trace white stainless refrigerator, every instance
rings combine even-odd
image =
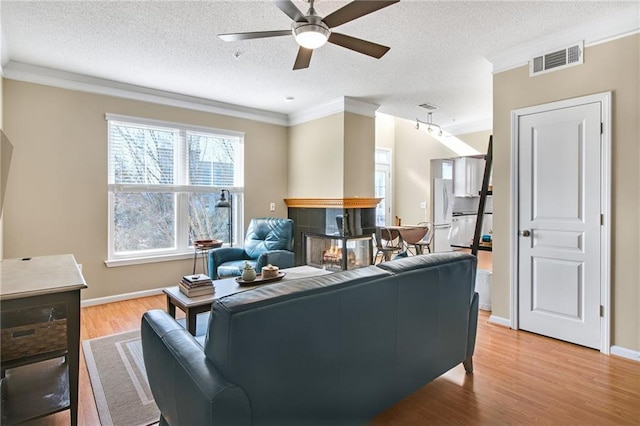
[[[433,178],[433,184],[432,199],[434,231],[433,248],[434,252],[452,251],[449,240],[451,236],[452,224],[453,194],[453,182],[451,179]]]

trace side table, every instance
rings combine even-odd
[[[202,258],[203,268],[203,274],[208,275],[208,269],[207,254],[209,250],[213,248],[217,248],[222,246],[223,242],[219,240],[214,240],[209,239],[205,240],[194,240],[194,252],[193,269],[192,274],[195,275],[196,271],[196,266],[198,254],[200,254]]]
[[[0,293],[2,320],[2,424],[19,423],[69,409],[71,424],[75,426],[78,420],[78,392],[80,325],[80,290],[87,287],[73,255],[60,255],[18,259],[6,259],[0,262],[0,281],[2,285]]]
[[[214,280],[215,293],[201,296],[189,297],[180,291],[178,286],[169,287],[162,290],[167,298],[167,311],[171,316],[175,318],[176,312],[176,307],[183,311],[186,316],[186,322],[185,327],[192,335],[196,336],[196,321],[197,315],[210,311],[212,303],[217,299],[222,297],[242,291],[251,289],[258,286],[250,286],[240,287],[233,277],[228,279]]]

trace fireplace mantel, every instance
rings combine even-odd
[[[382,199],[383,198],[370,198],[353,197],[349,198],[285,198],[284,200],[288,207],[301,208],[337,208],[341,209],[364,208],[375,208]]]
[[[305,245],[307,235],[328,236],[334,239],[340,239],[343,247],[352,248],[349,239],[368,238],[368,244],[371,244],[371,235],[375,233],[376,215],[376,207],[382,199],[378,198],[352,197],[350,198],[286,198],[285,201],[288,207],[288,217],[294,221],[294,250],[296,265],[306,264],[307,256]]]

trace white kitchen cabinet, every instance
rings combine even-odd
[[[463,197],[478,196],[481,190],[484,171],[485,160],[471,157],[460,157],[455,159],[454,164],[454,195]]]
[[[451,240],[451,244],[455,245],[470,246],[472,243],[475,230],[476,215],[462,215],[454,217],[452,221]]]
[[[450,237],[451,239],[452,224],[446,224],[442,225],[434,225],[434,237],[433,244],[434,242],[433,251],[436,252],[448,252],[453,250],[450,244],[451,244]]]

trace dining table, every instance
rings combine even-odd
[[[428,232],[428,226],[422,225],[391,225],[380,227],[393,231],[397,231],[399,235],[401,245],[407,249],[411,246],[413,246],[415,250],[415,254],[423,254],[423,245],[418,244]]]

